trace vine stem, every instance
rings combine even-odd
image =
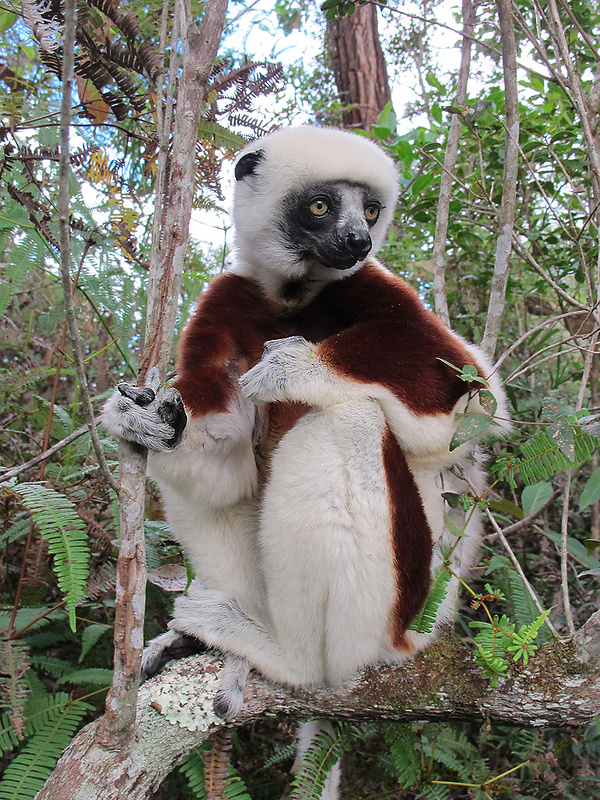
[[[60,126],[59,178],[59,223],[60,267],[66,320],[81,397],[83,411],[89,430],[92,442],[101,471],[109,486],[118,493],[119,485],[112,475],[105,458],[98,434],[83,362],[82,346],[74,309],[70,268],[71,257],[69,212],[70,204],[69,182],[70,164],[69,137],[71,118],[71,107],[74,76],[74,56],[76,15],[76,0],[65,0],[64,12],[65,16],[63,46],[63,74]]]

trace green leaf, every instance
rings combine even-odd
[[[583,566],[591,570],[598,567],[598,560],[593,556],[588,555],[586,548],[582,543],[572,537],[567,537],[567,551],[575,560]],[[548,537],[559,549],[563,540],[561,534],[550,531],[543,531],[544,535]]]
[[[440,606],[445,599],[447,594],[448,586],[453,576],[443,563],[433,577],[432,584],[427,598],[423,606],[410,624],[409,629],[420,633],[431,633],[437,617],[437,613]]]
[[[102,636],[113,629],[111,625],[101,624],[90,624],[83,631],[81,639],[82,646],[79,661],[80,664],[93,646],[94,647]]]
[[[510,500],[503,498],[499,500],[492,500],[488,503],[490,510],[495,511],[501,514],[509,514],[516,517],[520,520],[524,518],[524,514],[522,509]]]
[[[524,516],[527,517],[533,514],[541,508],[544,504],[550,500],[553,492],[551,484],[544,482],[540,482],[530,485],[524,488],[521,496],[521,500]]]
[[[496,413],[497,409],[497,402],[495,397],[492,392],[488,389],[479,389],[479,398],[481,406],[484,412],[492,416]]]
[[[429,72],[426,76],[426,80],[429,85],[437,89],[442,93],[446,93],[446,89],[440,82],[433,73]]]
[[[60,590],[65,593],[70,625],[72,630],[76,629],[75,612],[76,605],[84,598],[89,567],[89,552],[86,536],[86,525],[78,515],[72,502],[65,496],[44,485],[35,483],[22,483],[11,489],[21,496],[23,505],[31,515],[43,538],[48,541],[50,553],[54,556],[54,565]]]
[[[198,138],[204,140],[212,141],[219,146],[226,147],[233,150],[237,150],[241,148],[246,144],[246,140],[242,136],[215,122],[203,119],[201,118],[198,129]]]
[[[566,421],[559,421],[550,431],[551,438],[556,442],[561,451],[569,461],[574,463],[575,451],[575,442],[573,429]]]
[[[587,481],[580,498],[580,511],[600,500],[600,468],[597,468]]]
[[[452,451],[473,438],[483,433],[489,427],[491,420],[487,414],[478,413],[476,414],[469,414],[463,415],[456,429],[451,441],[449,449]]]
[[[14,14],[7,9],[0,9],[0,33],[3,33],[14,25],[18,18],[18,15]]]

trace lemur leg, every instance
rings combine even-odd
[[[199,638],[211,645],[249,660],[268,679],[298,685],[342,681],[366,664],[377,660],[387,633],[390,611],[396,595],[390,537],[390,514],[382,462],[383,415],[376,402],[360,400],[308,413],[284,436],[272,459],[271,476],[266,488],[260,517],[259,540],[268,609],[262,614],[253,612],[233,594],[206,590],[177,599],[171,629]]]
[[[292,773],[295,774],[302,766],[305,762],[305,754],[312,742],[315,736],[321,733],[333,734],[333,728],[331,723],[327,720],[314,720],[302,723],[298,727],[298,746],[296,758],[292,767]],[[320,796],[321,800],[338,800],[339,796],[339,787],[341,776],[341,766],[339,761],[328,771],[322,792]]]

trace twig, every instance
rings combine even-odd
[[[566,475],[566,480],[563,495],[563,511],[561,521],[561,587],[565,617],[570,638],[575,635],[575,629],[570,602],[568,580],[568,516],[572,475],[572,470],[568,469]]]
[[[172,73],[168,91],[172,94],[177,84],[177,118],[173,135],[172,153],[170,161],[165,150],[161,149],[166,171],[164,184],[168,197],[163,227],[154,226],[148,295],[147,327],[138,380],[142,384],[150,382],[162,383],[166,374],[178,305],[177,301],[188,239],[190,217],[196,181],[195,158],[198,127],[202,112],[205,88],[214,63],[226,16],[227,0],[214,0],[206,4],[200,30],[194,25],[189,0],[175,0],[171,56],[177,52],[179,36],[181,40],[181,70],[178,83]],[[124,440],[119,445],[122,494],[120,499],[121,543],[117,567],[117,602],[115,612],[115,668],[112,686],[106,701],[106,712],[101,724],[100,740],[108,747],[119,746],[131,736],[136,714],[136,701],[142,655],[146,569],[145,565],[143,515],[144,505],[146,453],[141,454]],[[167,113],[160,132],[162,148],[167,144],[170,130],[169,103],[167,99]],[[156,214],[163,220],[162,207],[165,202],[164,193],[156,196]]]
[[[503,531],[487,507],[485,510],[489,520],[494,528],[514,565],[524,585],[540,614],[544,614],[544,610],[533,588],[527,578]],[[561,638],[548,617],[545,618],[545,623],[552,633],[555,638]]]
[[[432,261],[433,265],[433,289],[436,314],[444,324],[449,325],[450,321],[445,284],[445,254],[453,173],[456,163],[462,124],[457,114],[453,114],[449,131],[444,160],[444,168],[442,172],[437,209]],[[461,49],[461,56],[455,105],[462,105],[466,104],[468,78],[470,69],[471,39],[475,17],[475,10],[472,0],[462,0],[463,34]]]
[[[71,103],[74,75],[74,55],[76,12],[76,0],[65,0],[65,12],[63,58],[63,78],[60,133],[59,184],[59,221],[60,265],[65,309],[65,313],[82,402],[82,406],[100,468],[109,486],[118,492],[119,486],[110,471],[104,455],[97,431],[83,362],[81,342],[74,309],[70,268],[69,185],[70,156],[69,151],[69,132],[71,116]]]
[[[0,474],[0,485],[6,482],[22,473],[46,460],[62,449],[76,440],[89,431],[87,423],[76,430],[60,441],[56,443],[46,450],[25,463],[1,473]]]
[[[497,344],[504,308],[515,216],[519,152],[519,114],[517,80],[516,41],[510,0],[496,0],[501,33],[505,95],[506,136],[505,143],[502,202],[499,215],[496,255],[485,329],[481,347],[489,357],[493,357]]]

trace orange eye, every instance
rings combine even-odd
[[[329,206],[327,202],[324,198],[317,198],[310,203],[309,209],[312,214],[317,217],[321,217],[325,215],[329,210]]]

